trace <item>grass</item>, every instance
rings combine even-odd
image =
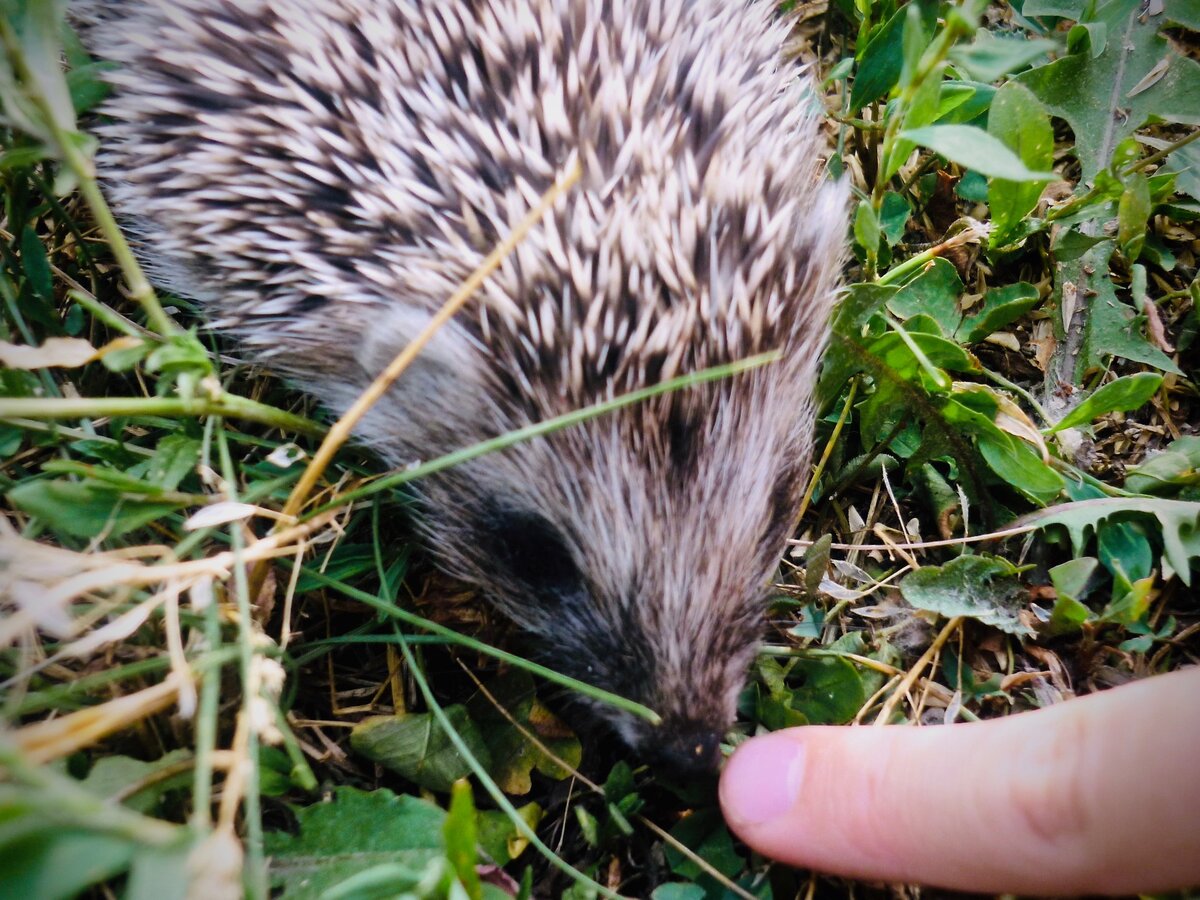
[[[231,363],[185,302],[153,293],[97,190],[77,120],[103,96],[94,67],[67,36],[68,78],[60,74],[53,4],[2,4],[0,88],[8,118],[0,137],[0,341],[42,351],[32,367],[13,349],[0,376],[0,690],[6,727],[0,733],[0,880],[25,896],[177,894],[190,877],[198,894],[344,891],[492,897],[499,888],[545,896],[863,896],[873,889],[770,865],[739,848],[720,822],[711,788],[640,767],[615,746],[579,740],[550,710],[558,689],[590,690],[520,658],[520,640],[470,590],[439,575],[410,536],[404,486],[427,473],[706,378],[735,377],[739,366],[695,374],[393,474],[346,441],[351,419],[329,427],[319,410],[262,371]],[[801,522],[777,575],[767,643],[751,675],[730,745],[757,731],[807,723],[944,722],[1004,716],[1197,661],[1200,614],[1189,586],[1200,519],[1195,223],[1200,220],[1191,92],[1200,84],[1185,13],[1139,26],[1133,4],[1118,0],[1097,10],[1022,16],[1006,5],[944,5],[935,18],[911,6],[834,4],[828,20],[800,16],[796,33],[823,78],[833,159],[854,187],[853,254],[821,384],[814,469]],[[1117,71],[1128,89],[1121,117],[1094,120]],[[1074,133],[1099,128],[1106,140],[1076,145]],[[477,795],[449,786],[469,776]]]

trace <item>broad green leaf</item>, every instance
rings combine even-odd
[[[1039,302],[1039,293],[1034,285],[1024,282],[1014,284],[988,290],[978,310],[965,317],[955,334],[955,338],[974,344],[1022,317]]]
[[[1087,593],[1090,581],[1100,565],[1095,557],[1080,557],[1051,568],[1049,574],[1057,595],[1046,626],[1049,633],[1055,635],[1078,631],[1080,626],[1092,618],[1091,610],[1080,601]]]
[[[1083,233],[1076,228],[1063,228],[1054,241],[1052,249],[1056,260],[1061,263],[1069,262],[1079,258],[1089,251],[1110,238],[1103,236],[1095,236]]]
[[[1200,9],[1193,0],[1169,0],[1165,4],[1165,14],[1169,20],[1193,31],[1200,31]]]
[[[13,506],[41,520],[54,531],[78,537],[93,538],[103,535],[114,537],[124,534],[179,509],[181,504],[137,498],[114,487],[93,482],[75,482],[47,479],[37,479],[22,483],[8,492],[7,498]]]
[[[1056,524],[1066,528],[1076,554],[1083,554],[1089,537],[1110,519],[1152,517],[1158,521],[1165,560],[1186,585],[1190,585],[1190,561],[1200,559],[1200,503],[1156,498],[1122,498],[1091,499],[1058,505],[1032,513],[1018,520],[1016,525],[1032,525],[1043,528]]]
[[[136,845],[125,839],[74,828],[41,828],[0,844],[0,896],[41,900],[68,900],[84,893],[86,889],[116,876],[127,870],[133,857]]]
[[[1046,628],[1050,635],[1059,635],[1078,631],[1080,627],[1093,617],[1091,611],[1086,605],[1075,599],[1061,594],[1054,602]]]
[[[1021,9],[1023,15],[1027,17],[1056,17],[1074,20],[1080,19],[1095,0],[1026,0]]]
[[[966,168],[994,178],[1016,181],[1048,182],[1057,178],[1052,171],[1035,171],[1028,168],[1016,154],[995,137],[981,129],[965,125],[933,125],[901,132],[901,137],[928,148]]]
[[[883,26],[875,30],[869,41],[858,53],[859,65],[851,90],[850,108],[856,110],[886,95],[898,82],[903,66],[903,32],[907,11],[906,7],[901,7]],[[932,3],[919,3],[926,40],[932,35],[938,5]]]
[[[954,266],[945,259],[936,258],[920,275],[909,282],[887,302],[888,308],[901,319],[908,319],[919,314],[929,315],[937,322],[944,334],[950,335],[955,333],[961,318],[959,299],[965,287]]]
[[[926,566],[911,573],[900,582],[899,588],[906,601],[916,608],[934,612],[946,617],[966,616],[1011,634],[1024,635],[1032,632],[1021,621],[1018,614],[1024,607],[1024,588],[1016,577],[1018,570],[1006,560],[988,556],[961,556],[942,566]]]
[[[1047,59],[1049,53],[1057,49],[1058,45],[1052,40],[1022,36],[1007,37],[995,35],[985,30],[980,30],[971,44],[952,48],[950,55],[951,61],[978,81],[990,83],[999,80],[1002,76],[1025,68],[1034,62]]]
[[[942,82],[938,116],[936,121],[943,124],[979,124],[978,120],[987,113],[997,89],[986,83],[951,79]]]
[[[191,842],[183,842],[177,845],[168,847],[145,847],[138,850],[134,856],[122,900],[186,900],[195,875],[188,867],[188,860],[194,846]]]
[[[1157,33],[1167,22],[1168,16],[1142,16],[1138,0],[1110,0],[1099,4],[1095,21],[1106,25],[1107,39],[1102,53],[1095,57],[1085,53],[1075,53],[1022,74],[1015,79],[1031,89],[1051,114],[1067,121],[1075,136],[1074,152],[1082,165],[1083,180],[1088,181],[1109,165],[1118,144],[1142,126],[1151,115],[1171,123],[1200,124],[1200,65],[1179,52]]]
[[[1104,51],[1107,45],[1107,26],[1103,21],[1094,23],[1080,23],[1072,26],[1068,33],[1067,44],[1069,53],[1086,53],[1093,58],[1099,57]]]
[[[105,756],[98,759],[81,784],[89,791],[107,799],[136,785],[147,783],[147,788],[134,793],[123,800],[124,805],[145,814],[153,811],[158,802],[167,791],[189,785],[192,777],[191,771],[185,771],[173,778],[154,778],[156,773],[168,770],[191,758],[191,754],[185,750],[177,750],[165,754],[157,760],[146,762],[121,755]]]
[[[1131,411],[1143,406],[1162,386],[1162,376],[1150,373],[1139,373],[1134,375],[1121,377],[1100,387],[1045,433],[1049,434],[1090,423],[1100,416],[1110,413]]]
[[[1169,155],[1162,171],[1176,174],[1176,186],[1178,191],[1200,201],[1200,141],[1195,141],[1176,150]],[[1153,146],[1157,149],[1162,149],[1156,142]]]
[[[1149,457],[1140,464],[1127,472],[1124,488],[1135,493],[1164,495],[1181,494],[1190,490],[1195,493],[1200,486],[1200,437],[1186,436],[1176,440],[1164,450]],[[1192,497],[1182,496],[1181,499],[1200,499],[1200,496]]]
[[[672,836],[689,848],[724,875],[731,878],[739,874],[746,863],[736,850],[731,836],[718,810],[714,809],[701,809],[682,819],[671,831]],[[700,877],[704,871],[694,862],[667,843],[664,848],[668,864],[675,875],[694,879]]]
[[[368,792],[345,786],[334,789],[333,800],[295,809],[297,832],[266,832],[264,849],[271,856],[269,873],[273,886],[282,890],[289,900],[314,900],[363,869],[382,864],[395,864],[420,872],[432,861],[445,858],[442,829],[447,814],[432,804],[411,796],[398,796],[385,788]]]
[[[789,685],[799,675],[802,679],[798,686],[792,688],[788,706],[802,715],[808,724],[845,724],[852,721],[868,697],[862,674],[857,666],[842,657],[813,659],[801,658],[794,663],[788,674]]]
[[[1061,475],[1051,468],[1029,444],[998,429],[994,432],[986,431],[979,433],[977,442],[981,454],[993,472],[1030,499],[1042,504],[1050,502],[1058,497],[1065,485]]]
[[[988,119],[988,132],[1014,153],[1028,169],[1049,172],[1053,166],[1054,137],[1049,118],[1035,96],[1026,87],[1010,81],[1000,88],[993,100]],[[1038,181],[992,178],[988,193],[993,229],[988,242],[993,247],[1003,246],[1013,237],[1022,221],[1037,205],[1044,185]]]
[[[404,715],[372,717],[362,721],[351,731],[351,745],[355,751],[423,787],[436,791],[448,791],[455,781],[470,774],[470,767],[430,713],[409,713]],[[446,716],[476,758],[487,768],[491,765],[490,753],[464,706],[456,704],[445,708]]]

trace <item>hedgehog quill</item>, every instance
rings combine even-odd
[[[72,4],[90,48],[114,65],[99,160],[105,187],[158,284],[202,303],[214,325],[232,335],[247,356],[283,373],[338,413],[351,403],[568,167],[580,163],[583,174],[364,419],[358,436],[393,466],[428,458],[688,372],[778,350],[782,361],[723,380],[674,392],[440,473],[419,483],[420,529],[442,568],[471,583],[534,638],[544,663],[646,705],[663,716],[658,727],[599,703],[590,710],[644,756],[691,770],[713,766],[762,631],[766,589],[800,505],[813,434],[811,399],[843,248],[846,190],[824,176],[810,85],[780,54],[786,31],[769,3],[690,0],[118,0]]]

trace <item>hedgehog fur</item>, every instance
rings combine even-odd
[[[454,468],[419,484],[424,537],[445,570],[480,587],[502,611],[531,633],[550,666],[648,705],[664,717],[658,728],[603,704],[593,707],[638,752],[689,766],[713,765],[761,633],[767,587],[797,513],[813,432],[811,397],[843,250],[845,187],[824,178],[811,85],[780,53],[787,31],[768,2],[699,0],[91,0],[74,5],[92,51],[115,64],[99,159],[107,190],[159,284],[203,303],[215,325],[234,335],[246,354],[288,375],[337,413],[354,399],[576,159],[584,173],[366,418],[358,433],[390,464],[425,459],[684,373],[778,349],[783,360],[716,383],[681,390]]]

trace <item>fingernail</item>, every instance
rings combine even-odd
[[[795,805],[803,780],[805,755],[802,743],[789,735],[773,734],[751,740],[738,749],[725,767],[720,784],[720,797],[727,818],[742,824],[760,824],[781,816]]]

